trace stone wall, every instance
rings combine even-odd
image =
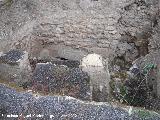
[[[80,0],[69,1],[61,0],[59,2],[47,0],[47,1],[42,0],[34,1],[30,0],[30,1],[13,1],[13,3],[8,7],[4,5],[1,8],[1,16],[0,18],[2,22],[0,23],[1,29],[1,41],[6,41],[6,47],[0,47],[2,49],[8,49],[12,44],[12,47],[16,47],[30,51],[30,54],[34,56],[34,55],[38,53],[45,47],[53,48],[56,45],[63,46],[67,50],[72,48],[76,49],[81,52],[77,54],[82,54],[90,52],[100,53],[104,56],[108,56],[108,49],[113,40],[117,40],[120,36],[116,28],[116,24],[120,16],[118,12],[112,9],[116,8],[117,1],[106,0],[92,1],[88,0],[84,1]],[[57,56],[59,48],[55,48],[54,51]]]
[[[10,4],[6,4],[5,0],[1,1],[0,12],[0,37],[1,43],[0,50],[8,50],[11,46],[27,50],[31,56],[39,56],[39,55],[43,48],[48,48],[52,56],[67,56],[70,55],[69,57],[73,59],[75,58],[75,54],[84,57],[83,55],[90,53],[95,53],[100,54],[104,57],[113,56],[119,55],[117,52],[117,45],[120,43],[124,43],[129,42],[129,44],[136,49],[135,45],[139,47],[140,51],[142,48],[139,42],[135,43],[137,41],[144,41],[149,38],[157,40],[158,34],[156,29],[153,30],[157,33],[151,37],[153,28],[157,26],[158,21],[158,17],[156,17],[158,14],[158,0],[99,0],[95,1],[89,0],[74,0],[70,1],[62,0],[57,1],[45,0],[28,0],[11,0]],[[69,52],[65,55],[64,54],[61,49]],[[151,36],[146,36],[146,33],[151,33]],[[125,55],[124,52],[120,52],[120,55]],[[154,47],[155,45],[150,39],[150,41]],[[129,56],[133,53],[128,53],[127,56]],[[79,52],[71,53],[76,50]],[[121,51],[125,51],[123,50],[119,49]],[[134,51],[134,49],[130,51]]]
[[[76,60],[80,61],[84,57],[89,54],[94,53],[101,55],[105,59],[109,58],[109,68],[111,73],[114,65],[111,64],[112,61],[119,59],[123,62],[124,69],[128,69],[133,61],[140,57],[148,54],[152,51],[159,50],[159,46],[160,30],[159,32],[160,24],[159,9],[160,5],[159,0],[90,0],[60,0],[56,1],[52,0],[9,0],[7,3],[6,0],[2,0],[0,3],[0,51],[7,51],[14,48],[25,50],[29,53],[29,58],[40,57],[58,57],[72,60]],[[43,51],[47,51],[47,54]]]

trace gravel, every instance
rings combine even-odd
[[[105,103],[85,102],[75,99],[71,97],[63,96],[43,96],[35,97],[30,93],[21,93],[17,92],[14,90],[3,85],[0,85],[0,110],[1,114],[3,114],[0,119],[3,120],[17,120],[17,118],[12,117],[10,118],[6,116],[9,115],[18,115],[22,114],[25,118],[25,120],[36,120],[69,120],[120,120],[160,120],[160,117],[156,116],[152,116],[152,118],[140,118],[135,114],[133,114],[129,116],[128,112],[120,108],[113,107]]]

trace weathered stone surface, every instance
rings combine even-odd
[[[3,31],[2,30],[1,36],[1,40],[4,41],[10,37],[6,48],[2,46],[1,49],[6,49],[12,44],[12,47],[18,47],[25,50],[30,51],[29,53],[34,56],[32,52],[37,51],[35,49],[40,49],[39,54],[42,49],[47,47],[48,44],[52,44],[55,45],[60,44],[65,46],[69,46],[71,48],[79,48],[78,52],[87,48],[93,47],[102,48],[109,48],[108,44],[96,44],[99,42],[104,42],[110,40],[110,34],[116,34],[115,37],[117,37],[118,33],[115,33],[116,29],[116,26],[108,26],[108,24],[115,24],[118,17],[115,15],[109,15],[111,7],[109,6],[114,6],[112,1],[106,1],[102,0],[98,1],[79,1],[75,0],[71,2],[71,1],[65,2],[67,1],[62,0],[58,2],[54,1],[45,1],[41,0],[37,1],[15,1],[13,0],[11,6],[5,9],[6,6],[2,7],[3,11],[1,11],[2,20],[1,24]],[[12,24],[8,24],[8,28],[4,29],[3,30],[3,26],[5,26],[5,21],[2,21],[5,17],[8,21],[8,23],[14,23]],[[105,8],[103,9],[109,8],[109,10],[105,10],[105,15],[99,8]],[[113,17],[113,19],[108,20],[108,16]],[[10,14],[10,17],[6,16],[4,13]],[[17,9],[17,6],[20,6],[20,9]],[[34,43],[36,43],[37,47],[34,46]],[[116,14],[120,14],[115,11],[114,12]],[[12,8],[12,11],[8,10]],[[14,40],[11,43],[10,40]],[[83,4],[87,4],[85,5],[82,7]],[[99,11],[100,13],[95,12]],[[66,49],[68,48],[63,48]]]
[[[71,60],[63,58],[62,58],[56,57],[58,58],[44,59],[38,59],[36,58],[30,59],[30,63],[32,67],[33,71],[35,68],[37,63],[44,63],[51,62],[53,64],[60,65],[64,65],[70,68],[79,68],[80,62],[75,60]]]
[[[82,66],[84,67],[91,66],[95,66],[96,68],[96,66],[100,67],[104,67],[103,64],[102,57],[100,55],[96,54],[90,54],[88,55],[82,59]]]
[[[88,55],[82,59],[81,64],[82,70],[88,73],[90,77],[91,81],[92,96],[93,100],[98,101],[107,101],[110,90],[109,84],[110,80],[110,76],[108,68],[108,64],[106,63],[109,61],[105,61],[100,55],[96,54],[90,54]]]
[[[84,100],[91,100],[91,99],[90,80],[88,75],[80,69],[78,68],[71,68],[71,69],[66,66],[62,65],[57,65],[50,63],[38,63],[34,71],[32,79],[33,79],[33,86],[35,90],[45,91],[46,92],[50,92],[54,94],[67,95]]]
[[[84,100],[92,100],[92,91],[90,89],[90,76],[85,72],[84,72],[79,68],[71,68],[67,77],[65,84],[66,84],[66,88],[69,88],[68,92],[71,94],[72,97],[72,91],[74,94],[74,89],[78,91],[76,93],[75,91],[75,96],[78,96],[75,98],[78,98]],[[74,88],[72,89],[70,89],[70,86]]]
[[[61,0],[57,1],[49,0],[1,0],[0,5],[0,51],[7,51],[12,48],[16,48],[26,50],[32,58],[35,57],[59,57],[67,59],[76,60],[80,61],[86,55],[93,53],[97,53],[105,58],[109,58],[109,65],[112,71],[112,65],[110,65],[110,61],[113,61],[115,57],[122,60],[123,65],[117,66],[124,70],[128,69],[133,61],[139,57],[144,56],[151,52],[154,52],[155,50],[159,50],[160,26],[159,12],[160,4],[159,0],[88,0]],[[47,49],[47,52],[43,51]],[[126,47],[120,46],[122,45]]]
[[[152,85],[154,93],[156,93],[157,96],[160,97],[160,85],[159,76],[160,78],[159,71],[160,63],[159,59],[160,61],[159,53],[159,49],[158,51],[152,52],[147,55],[144,57],[142,57],[136,60],[135,63],[136,64],[138,65],[141,71],[145,70],[145,68],[148,72],[148,83],[150,83]],[[156,67],[154,68],[148,68],[147,70],[147,66],[149,65],[153,65]]]
[[[48,47],[48,45],[61,45],[68,46],[72,49],[78,48],[78,52],[79,51],[90,48],[96,48],[92,50],[95,54],[96,49],[101,48],[109,49],[113,55],[117,45],[109,46],[108,42],[112,43],[112,42],[121,40],[121,36],[126,36],[130,38],[135,38],[133,42],[140,45],[137,41],[145,41],[149,39],[149,41],[152,47],[153,48],[157,47],[155,43],[156,41],[158,44],[159,32],[159,14],[158,9],[159,7],[158,0],[142,0],[138,1],[130,0],[108,0],[110,1],[102,0],[95,1],[89,0],[84,1],[80,0],[68,1],[62,0],[58,1],[60,2],[47,0],[47,1],[40,0],[36,1],[30,0],[31,1],[15,0],[9,0],[11,4],[7,5],[3,5],[0,7],[1,11],[0,36],[1,41],[0,50],[7,50],[11,47],[14,48],[16,47],[27,50],[31,55],[35,56],[34,52],[37,51],[38,56],[43,49]],[[102,56],[108,57],[108,54],[102,52]],[[37,43],[37,47],[33,45]],[[67,50],[69,48],[63,48]]]
[[[23,82],[27,82],[29,80],[30,76],[31,69],[30,66],[28,57],[28,53],[24,51],[14,50],[10,50],[10,51],[5,53],[0,56],[0,75],[1,79],[9,82],[10,81],[16,81],[14,82],[22,84]]]
[[[42,55],[44,49],[48,49],[50,57],[57,57],[57,56],[67,58],[74,60],[82,59],[86,55],[90,53],[96,53],[101,55],[104,57],[122,55],[121,53],[125,53],[125,57],[127,61],[135,60],[134,56],[135,57],[148,54],[148,50],[147,45],[150,44],[150,50],[158,49],[157,45],[159,38],[159,11],[158,13],[159,3],[158,5],[159,0],[139,0],[141,1],[135,0],[108,0],[110,1],[102,0],[95,1],[89,0],[84,1],[80,0],[69,1],[61,0],[59,2],[47,0],[47,1],[40,0],[36,1],[11,0],[9,5],[4,5],[0,7],[1,10],[0,15],[1,15],[0,20],[0,39],[2,44],[0,44],[0,50],[7,50],[10,48],[19,48],[25,50],[29,52],[30,56],[34,57],[38,57]],[[122,50],[117,48],[119,41],[121,41],[121,44],[128,44],[132,46],[131,52],[128,52],[128,49]],[[135,47],[138,46],[139,50]],[[133,42],[135,44],[132,47]]]
[[[5,53],[0,56],[1,63],[11,64],[15,64],[21,61],[18,60],[21,60],[23,58],[24,52],[17,50],[10,50],[9,52]]]

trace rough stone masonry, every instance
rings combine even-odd
[[[38,57],[44,48],[49,50],[49,55],[54,56],[59,56],[68,58],[73,59],[79,59],[83,58],[86,54],[91,53],[96,53],[101,55],[104,57],[108,57],[109,54],[117,54],[117,44],[125,44],[130,47],[127,47],[127,49],[120,49],[120,55],[124,54],[128,49],[132,51],[131,47],[136,47],[133,45],[135,44],[141,48],[141,43],[143,43],[144,39],[153,39],[158,42],[157,28],[159,24],[157,15],[159,7],[158,0],[92,0],[61,0],[57,1],[47,0],[10,0],[10,5],[9,2],[6,6],[6,0],[2,0],[0,4],[0,39],[1,43],[0,46],[0,50],[8,50],[12,47],[13,48],[23,49],[27,50],[32,57]],[[155,48],[155,43],[153,43],[153,40],[150,40],[151,46]],[[151,31],[157,33],[153,35]],[[148,36],[146,35],[147,33],[152,35]],[[129,45],[127,45],[127,41]]]
[[[1,8],[1,16],[0,18],[2,22],[0,23],[1,29],[1,35],[0,33],[2,43],[0,49],[3,50],[9,50],[10,46],[29,51],[30,55],[38,57],[43,48],[48,49],[51,56],[56,56],[67,57],[73,59],[78,59],[91,52],[101,54],[106,57],[108,57],[110,45],[112,44],[116,44],[117,40],[120,36],[117,30],[116,26],[117,22],[120,17],[120,13],[118,13],[116,9],[119,1],[115,0],[114,1],[108,0],[91,1],[89,0],[74,0],[70,1],[62,0],[58,1],[44,0],[33,1],[33,0],[26,1],[22,0],[15,1],[13,0],[11,6],[5,6],[5,1]]]
[[[107,60],[108,56],[110,61],[117,57],[124,57],[126,62],[127,61],[131,62],[141,56],[144,56],[150,52],[159,49],[159,32],[160,25],[159,12],[159,0],[57,0],[59,1],[47,0],[0,0],[0,51],[7,51],[12,48],[20,49],[24,50],[28,52],[31,58],[43,56],[44,50],[48,50],[47,54],[52,57],[60,57],[73,60],[82,60],[82,58],[91,53],[95,53],[100,55]]]

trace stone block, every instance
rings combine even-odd
[[[81,64],[82,70],[88,73],[90,77],[91,81],[91,85],[92,95],[93,100],[98,101],[107,101],[109,93],[110,88],[109,86],[110,76],[108,68],[108,61],[104,60],[100,55],[96,54],[90,54],[88,55],[82,59],[82,63]]]
[[[11,50],[5,53],[1,54],[0,59],[0,79],[7,81],[14,81],[19,84],[21,84],[28,81],[30,77],[30,74],[31,70],[29,61],[28,57],[28,53],[25,51],[15,50]]]
[[[33,88],[34,86],[35,90],[39,90],[45,92],[49,92],[55,94],[71,96],[82,100],[91,100],[90,82],[88,74],[82,71],[81,69],[77,68],[70,68],[64,65],[57,65],[47,62],[49,63],[39,63],[37,64],[33,74],[32,81],[33,79]]]

